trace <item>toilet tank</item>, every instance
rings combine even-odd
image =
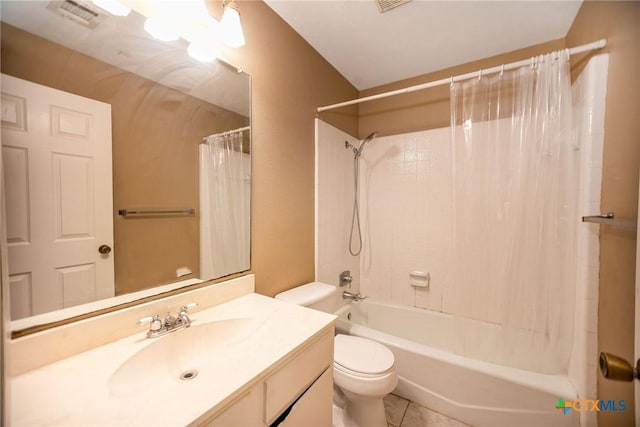
[[[311,282],[280,293],[275,296],[276,299],[330,313],[333,313],[338,307],[339,300],[337,287],[321,282]]]

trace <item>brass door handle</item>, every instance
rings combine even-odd
[[[640,371],[640,359],[637,360],[635,368],[631,366],[631,364],[621,357],[611,354],[605,352],[601,352],[599,358],[599,365],[601,373],[605,378],[617,381],[631,382],[635,379],[639,379],[638,375]]]
[[[98,248],[98,252],[105,255],[110,253],[112,249],[111,248],[111,247],[105,244],[103,244]]]

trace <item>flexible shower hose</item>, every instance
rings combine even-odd
[[[359,196],[359,157],[357,154],[354,158],[354,201],[352,219],[350,235],[349,242],[349,251],[352,256],[357,256],[361,253],[362,247],[362,239],[360,222],[359,213],[359,206],[358,202]],[[353,250],[353,240],[354,228],[355,230],[357,225],[358,247],[356,251]]]

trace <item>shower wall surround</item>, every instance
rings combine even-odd
[[[354,190],[353,151],[345,149],[345,140],[357,147],[358,141],[348,134],[316,118],[315,123],[316,140],[315,195],[315,237],[315,276],[316,280],[335,285],[339,284],[339,276],[342,271],[350,270],[353,278],[352,289],[358,290],[359,281],[359,257],[354,257],[350,255],[348,250],[351,221],[351,214],[353,207]]]
[[[444,293],[450,283],[452,244],[452,184],[450,138],[449,128],[438,129],[379,138],[369,148],[362,160],[362,188],[361,199],[364,247],[361,257],[361,281],[362,291],[373,298],[397,304],[443,311],[445,306]],[[428,288],[414,288],[409,285],[409,273],[416,270],[430,273],[430,282]]]
[[[443,311],[443,292],[449,280],[451,246],[451,205],[450,130],[446,128],[378,138],[373,140],[360,160],[360,208],[363,237],[363,250],[359,257],[349,256],[348,246],[353,200],[353,154],[344,148],[344,140],[357,144],[356,139],[324,122],[316,119],[316,279],[337,285],[337,277],[342,270],[350,269],[355,283],[363,293],[373,298],[397,304]],[[415,289],[409,285],[409,273],[413,270],[428,271],[431,277],[429,288]]]
[[[580,146],[581,160],[581,173],[579,193],[580,212],[584,215],[600,214],[601,189],[603,165],[604,124],[608,66],[609,58],[608,54],[601,54],[593,57],[572,85],[574,138]],[[575,322],[573,351],[569,366],[569,376],[579,395],[587,399],[597,399],[598,355],[598,307],[599,273],[599,236],[600,226],[596,224],[584,223],[578,229],[578,261],[577,284],[575,295]],[[597,426],[597,413],[584,411],[580,413],[582,426]]]

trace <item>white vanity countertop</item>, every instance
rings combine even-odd
[[[212,409],[217,410],[227,398],[260,376],[282,358],[335,321],[336,316],[286,303],[256,294],[250,294],[223,304],[194,313],[191,317],[193,327],[210,322],[231,319],[253,319],[250,332],[228,349],[219,347],[215,348],[215,370],[190,381],[171,380],[162,388],[150,380],[148,385],[138,383],[120,390],[109,385],[112,376],[125,361],[145,347],[169,336],[153,339],[145,338],[146,327],[141,327],[139,333],[11,378],[11,426],[176,426],[187,425]],[[170,335],[186,332],[180,329]]]

